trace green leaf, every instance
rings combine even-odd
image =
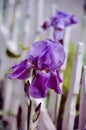
[[[68,93],[68,89],[70,80],[71,70],[72,72],[72,67],[75,55],[76,51],[76,47],[74,43],[71,43],[69,46],[69,48],[68,55],[66,68],[64,72],[63,83],[63,91],[66,95]]]

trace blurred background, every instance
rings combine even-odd
[[[67,98],[70,79],[74,58],[76,54],[77,46],[78,42],[83,42],[85,46],[86,38],[86,0],[0,0],[0,130],[27,130],[27,106],[25,102],[24,84],[22,81],[16,80],[11,80],[6,78],[6,74],[10,73],[9,72],[9,68],[13,65],[20,62],[21,60],[25,58],[27,51],[32,43],[37,40],[52,37],[52,29],[45,32],[41,29],[41,26],[45,20],[46,20],[52,15],[56,8],[60,10],[64,11],[70,14],[74,14],[77,18],[78,20],[78,24],[71,27],[66,30],[64,39],[65,43],[65,49],[67,52],[67,58],[64,69],[62,69],[63,81],[63,85],[64,96],[61,97],[59,104],[58,120],[57,121],[56,129],[61,130],[62,130],[62,123],[64,110],[65,102]],[[69,130],[74,130],[78,128],[79,112],[80,93],[76,94],[77,98],[76,109],[74,128]],[[46,108],[49,109],[48,105],[49,105],[48,101],[50,100],[50,93],[48,93],[47,97],[44,102],[46,102]],[[86,62],[86,54],[84,54],[84,58],[82,62],[82,69]],[[40,126],[36,129],[38,130],[41,128],[41,130],[43,129]],[[80,84],[82,80],[80,78]]]

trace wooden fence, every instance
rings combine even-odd
[[[22,81],[14,80],[10,80],[5,78],[5,74],[6,74],[10,66],[14,65],[16,63],[21,59],[13,58],[9,57],[11,52],[14,55],[18,56],[20,54],[22,59],[23,59],[26,54],[26,51],[23,52],[20,48],[22,44],[23,48],[25,48],[31,45],[34,41],[43,37],[43,38],[50,37],[51,35],[52,29],[51,32],[43,32],[40,27],[44,20],[53,12],[53,8],[55,8],[55,5],[53,5],[53,1],[49,2],[50,1],[46,0],[46,2],[43,0],[0,0],[0,89],[3,89],[2,93],[3,99],[3,110],[8,112],[11,111],[16,116],[21,108],[21,120],[20,129],[23,130],[27,130],[27,106],[25,100],[25,94],[23,88],[24,84]],[[77,44],[75,57],[73,63],[71,75],[70,79],[70,83],[68,89],[69,89],[65,106],[61,128],[57,130],[74,130],[75,121],[76,113],[76,107],[77,97],[80,92],[80,98],[79,103],[80,107],[79,114],[79,121],[77,126],[77,130],[78,128],[82,130],[82,129],[86,127],[86,116],[85,112],[86,102],[86,66],[83,67],[84,44],[84,43],[81,42],[77,43]],[[55,130],[59,128],[56,121],[59,120],[59,110],[61,106],[60,105],[62,98],[62,96],[50,91],[50,94],[48,104],[48,109],[43,105],[41,111],[39,119],[37,125],[36,130]],[[64,76],[64,72],[66,67],[67,61],[69,42],[70,44],[70,36],[71,32],[70,28],[68,28],[65,33],[64,40],[64,46],[66,53],[66,60],[64,65],[62,68],[61,73],[62,79]],[[8,130],[17,130],[17,125],[16,118],[15,116],[11,116],[5,115],[4,119],[9,121],[9,123]],[[37,103],[41,101],[36,99],[35,104],[39,104]],[[41,100],[42,104],[45,104],[45,100]]]

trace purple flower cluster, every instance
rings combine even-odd
[[[45,31],[46,29],[52,26],[54,30],[54,33],[53,34],[54,40],[59,42],[63,41],[63,39],[65,28],[69,26],[77,23],[77,20],[75,16],[74,15],[70,15],[61,11],[56,10],[56,13],[52,16],[51,16],[49,20],[44,22],[42,26],[42,27]]]
[[[51,26],[55,27],[54,28],[55,31],[56,29],[58,36],[58,41],[54,39],[55,40],[47,39],[40,41],[34,42],[31,46],[27,54],[27,56],[25,60],[24,60],[20,63],[12,67],[11,66],[12,73],[7,76],[8,78],[12,79],[16,79],[25,80],[29,78],[30,76],[31,71],[34,73],[32,74],[33,78],[32,81],[28,88],[28,92],[32,97],[37,98],[41,98],[45,97],[48,89],[49,88],[53,89],[56,93],[62,94],[62,90],[60,88],[60,84],[62,81],[59,75],[59,71],[65,60],[65,52],[63,47],[60,43],[60,38],[59,34],[63,32],[65,28],[66,27],[76,22],[75,16],[70,16],[60,11],[56,11],[56,15],[51,17],[49,22],[44,22],[43,26],[41,26],[45,29],[46,29]],[[60,33],[57,31],[58,29],[60,32]],[[63,36],[61,39],[63,40]]]

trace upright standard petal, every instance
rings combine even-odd
[[[75,16],[74,15],[70,15],[64,12],[57,10],[56,10],[55,14],[52,16],[51,16],[49,21],[45,21],[42,26],[43,29],[45,30],[51,26],[52,26],[57,29],[66,29],[64,28],[73,24],[76,24],[77,22],[77,20]]]
[[[40,54],[38,62],[38,65],[40,69],[44,69],[48,71],[53,70],[59,69],[63,64],[65,59],[66,54],[65,53],[63,46],[61,44],[57,44],[57,42],[50,40],[46,40],[47,44],[48,42],[49,47],[48,48],[44,53]]]
[[[57,42],[55,42],[55,43],[51,49],[54,51],[52,51],[53,53],[53,60],[54,58],[53,62],[55,62],[51,65],[54,67],[56,68],[54,69],[56,69],[60,68],[63,64],[65,60],[66,55],[63,47],[61,44],[57,44]]]
[[[18,64],[12,67],[11,66],[12,73],[7,76],[8,78],[13,79],[17,79],[24,80],[28,78],[31,70],[32,68],[31,64],[28,63],[27,59],[25,59],[25,60]]]
[[[39,55],[45,51],[49,45],[48,44],[47,42],[46,44],[46,40],[42,40],[44,41],[37,41],[32,44],[27,54],[27,57],[31,58],[30,57],[36,58],[40,56]]]
[[[64,32],[65,28],[72,25],[77,23],[77,20],[75,16],[74,15],[70,15],[64,12],[57,10],[56,10],[55,14],[52,16],[51,16],[49,20],[44,22],[42,26],[43,29],[45,30],[50,27],[52,26],[54,29],[54,33],[53,34],[54,40],[61,43],[62,44],[63,44]]]
[[[75,16],[74,15],[70,15],[64,12],[58,10],[57,9],[55,13],[50,19],[51,23],[54,28],[59,29],[64,29],[69,26],[73,24],[76,24],[77,22],[77,20]]]
[[[44,98],[46,96],[47,90],[47,85],[50,74],[49,73],[45,73],[41,71],[37,70],[36,72],[36,76],[32,82],[30,87],[29,88],[29,93],[32,97],[37,98]]]
[[[48,81],[48,87],[52,89],[57,93],[59,94],[63,94],[62,90],[60,88],[61,79],[58,72],[54,71],[52,71],[50,75],[50,77]]]

